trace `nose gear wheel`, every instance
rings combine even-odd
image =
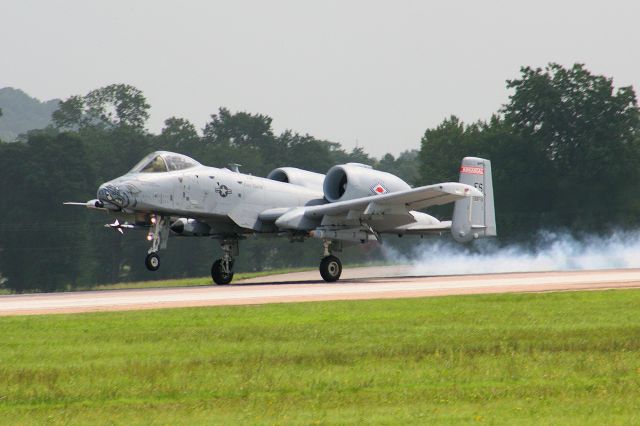
[[[145,264],[148,270],[152,271],[156,271],[159,269],[160,265],[160,259],[158,254],[154,252],[147,254],[145,261]]]

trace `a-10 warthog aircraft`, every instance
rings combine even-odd
[[[170,234],[185,236],[202,236],[219,239],[224,255],[212,264],[211,275],[216,284],[227,284],[232,280],[234,257],[239,254],[238,241],[251,235],[264,234],[287,237],[292,241],[302,241],[307,238],[320,238],[324,243],[323,257],[320,264],[320,273],[324,280],[331,282],[339,279],[342,271],[341,261],[332,253],[341,251],[343,243],[364,243],[381,239],[381,234],[436,234],[450,230],[455,241],[462,242],[496,235],[490,160],[472,157],[463,158],[460,170],[460,182],[450,182],[412,188],[397,176],[355,163],[334,166],[324,175],[291,167],[276,168],[265,178],[240,173],[235,165],[231,169],[207,167],[184,155],[159,150],[145,157],[126,174],[99,186],[96,199],[83,203],[69,203],[117,215],[114,223],[107,225],[120,232],[128,228],[146,229],[151,246],[146,257],[146,267],[153,272],[160,267],[159,250],[165,248]],[[440,221],[418,209],[455,202],[452,221]]]

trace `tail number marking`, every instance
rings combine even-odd
[[[460,173],[469,174],[484,175],[484,169],[483,167],[465,166],[461,166],[460,171]]]

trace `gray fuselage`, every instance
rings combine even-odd
[[[98,191],[98,199],[119,206],[126,214],[147,213],[163,214],[200,219],[209,222],[219,222],[220,227],[230,220],[238,227],[250,232],[273,232],[272,227],[264,227],[258,217],[260,212],[273,208],[286,208],[322,204],[326,202],[323,198],[322,188],[313,189],[223,169],[199,165],[188,169],[154,173],[133,172],[127,174],[101,185]]]

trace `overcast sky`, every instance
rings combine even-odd
[[[112,83],[130,83],[143,91],[152,107],[148,129],[157,133],[168,116],[186,117],[201,129],[219,106],[272,116],[277,133],[287,128],[337,142],[350,149],[357,143],[375,156],[417,148],[423,132],[453,113],[468,122],[487,118],[508,100],[505,80],[517,77],[521,65],[542,66],[551,61],[567,65],[583,61],[592,72],[613,77],[616,86],[631,85],[640,89],[640,1],[566,1],[313,1],[172,1],[0,0],[0,87],[15,86],[42,100],[70,97]]]

